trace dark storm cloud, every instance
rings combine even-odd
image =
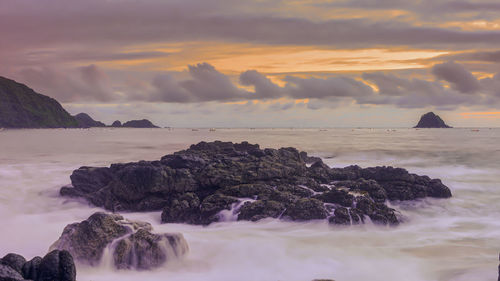
[[[444,80],[450,83],[453,88],[463,93],[473,93],[477,91],[480,87],[479,82],[463,65],[453,62],[445,62],[447,63],[438,64],[434,65],[432,69],[433,74],[439,79]]]

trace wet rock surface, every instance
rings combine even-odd
[[[20,255],[9,253],[0,260],[0,281],[19,281],[23,280],[46,281],[76,281],[76,268],[70,252],[55,250],[50,252],[42,258],[40,257],[36,257],[29,261],[27,261]]]
[[[164,156],[158,161],[143,161],[120,164],[113,164],[109,167],[82,167],[74,171],[71,177],[72,185],[61,188],[61,195],[86,198],[92,204],[114,211],[143,211],[162,210],[162,221],[168,223],[208,224],[226,219],[221,213],[233,210],[237,219],[255,221],[265,218],[276,218],[300,221],[322,219],[328,219],[331,224],[349,224],[364,223],[368,218],[374,223],[397,225],[401,220],[397,211],[385,205],[389,201],[404,201],[428,197],[443,198],[451,197],[451,191],[440,180],[409,173],[403,168],[383,167],[362,168],[358,166],[350,166],[343,168],[330,168],[319,159],[291,147],[278,149],[262,149],[256,144],[214,141],[198,143],[185,150]]]
[[[61,236],[51,247],[51,249],[65,250],[72,254],[78,262],[94,266],[100,264],[103,258],[106,248],[111,253],[114,265],[117,269],[151,269],[160,266],[170,259],[176,259],[181,257],[187,253],[188,249],[187,243],[182,235],[177,233],[159,234],[152,233],[152,227],[149,223],[137,221],[132,221],[124,219],[121,215],[98,212],[92,215],[86,220],[66,226]]]

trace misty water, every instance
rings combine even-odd
[[[90,129],[0,130],[0,257],[11,251],[29,258],[46,253],[49,247],[59,236],[66,225],[86,219],[91,214],[102,209],[90,206],[83,201],[58,197],[59,187],[70,183],[69,177],[72,171],[81,166],[106,166],[112,163],[159,159],[163,155],[186,148],[193,143],[216,140],[239,142],[244,140],[273,148],[292,146],[322,158],[329,166],[338,167],[357,164],[363,167],[385,165],[404,167],[411,172],[442,179],[453,193],[452,199],[427,199],[415,202],[393,203],[394,207],[400,210],[405,222],[395,228],[368,224],[347,227],[331,226],[324,221],[302,223],[278,221],[270,219],[257,222],[221,222],[206,227],[181,224],[160,224],[160,212],[140,213],[121,213],[127,218],[147,221],[153,224],[155,232],[182,232],[190,248],[189,254],[182,260],[170,262],[157,270],[140,272],[114,270],[105,259],[100,267],[94,268],[77,265],[77,280],[84,280],[311,280],[315,278],[331,278],[338,281],[365,280],[447,281],[452,280],[496,280],[500,242],[500,129],[482,129],[475,131],[468,129],[327,129],[221,129],[211,132],[207,129],[192,130],[188,129],[120,129],[98,128]]]

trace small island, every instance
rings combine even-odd
[[[447,125],[440,117],[432,112],[429,112],[421,116],[420,120],[416,126],[413,128],[451,128],[453,127]]]

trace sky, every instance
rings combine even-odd
[[[24,83],[38,92],[56,98],[72,115],[83,111],[108,124],[114,121],[146,118],[161,126],[182,127],[405,127],[414,126],[422,114],[432,110],[451,125],[459,127],[500,127],[500,2],[493,0],[419,0],[411,1],[389,0],[280,0],[235,1],[231,0],[94,0],[78,1],[56,0],[1,0],[0,5],[0,75]]]

